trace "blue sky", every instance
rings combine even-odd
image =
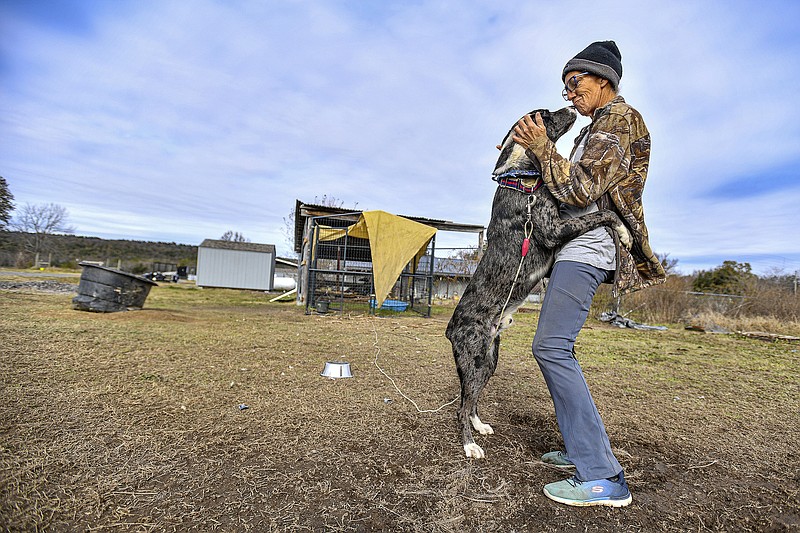
[[[4,0],[0,2],[0,173],[7,181],[18,205],[52,203],[66,207],[78,235],[197,244],[231,230],[288,252],[283,221],[298,199],[308,202],[327,194],[344,202],[344,206],[487,225],[495,183],[490,180],[498,143],[521,114],[538,107],[562,107],[560,72],[565,62],[592,41],[614,39],[623,53],[622,95],[643,114],[652,135],[651,168],[645,192],[645,213],[654,249],[677,260],[682,272],[711,268],[727,260],[750,262],[757,272],[800,270],[800,112],[796,102],[800,89],[800,1],[553,2],[415,1]],[[439,235],[439,246],[475,244],[458,235]],[[566,156],[574,136],[571,131],[558,145]]]

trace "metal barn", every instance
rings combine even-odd
[[[200,287],[213,287],[270,291],[273,289],[276,257],[275,245],[206,239],[200,245],[198,249],[197,272],[196,285]]]

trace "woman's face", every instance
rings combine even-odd
[[[605,104],[603,101],[603,86],[609,82],[591,74],[585,74],[579,71],[570,71],[565,78],[568,83],[573,76],[576,76],[577,86],[572,90],[567,89],[566,94],[567,98],[581,115],[586,116],[592,116],[595,110]],[[571,83],[566,84],[571,87],[575,85]]]

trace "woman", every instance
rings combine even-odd
[[[578,112],[593,121],[578,134],[570,159],[563,158],[546,135],[541,117],[523,117],[516,126],[513,139],[541,162],[543,178],[548,188],[561,203],[561,217],[573,217],[599,209],[611,209],[620,214],[634,240],[631,250],[623,249],[605,227],[591,231],[567,243],[558,251],[544,300],[532,348],[553,400],[559,427],[565,443],[565,452],[549,452],[542,457],[543,461],[560,467],[577,469],[573,478],[545,485],[544,492],[551,499],[569,505],[603,505],[623,507],[632,501],[622,468],[612,452],[607,434],[573,350],[576,338],[587,317],[592,300],[600,283],[613,281],[614,296],[665,281],[664,269],[650,248],[641,200],[649,162],[650,137],[641,115],[617,94],[622,71],[621,55],[614,41],[594,42],[570,60],[563,69],[564,98],[572,103]]]

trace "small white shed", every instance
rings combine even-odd
[[[269,291],[273,289],[273,281],[275,269],[276,252],[275,245],[207,239],[200,244],[198,251],[196,285],[200,287],[211,287],[262,290]]]

